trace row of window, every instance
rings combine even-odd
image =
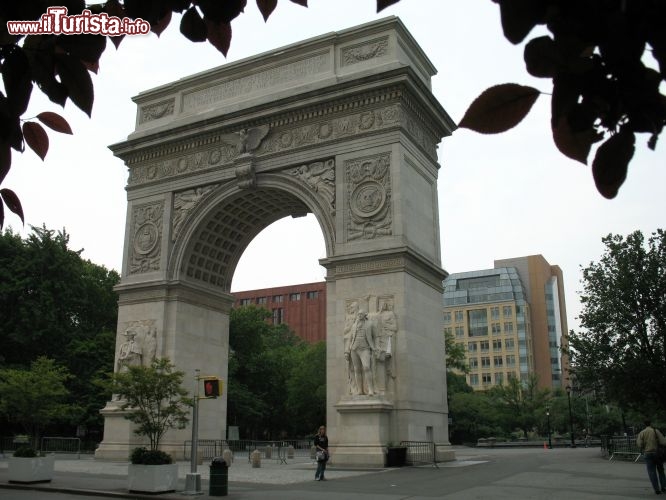
[[[484,320],[481,318],[487,318],[487,309],[475,309],[468,311],[471,323],[474,319],[479,322]],[[502,316],[505,318],[513,318],[513,306],[502,306]],[[460,310],[453,311],[453,318],[454,322],[459,323],[464,321],[464,311]],[[491,320],[496,320],[500,318],[500,306],[494,306],[490,308]],[[444,323],[450,323],[452,319],[452,315],[451,311],[444,311]]]
[[[255,299],[249,298],[244,298],[239,300],[240,306],[249,305],[255,303],[258,305],[267,305],[269,297],[265,296],[262,296]],[[316,299],[320,296],[318,291],[306,291],[305,295],[307,299],[312,300]],[[299,291],[295,293],[291,293],[288,295],[289,301],[300,301],[302,295]],[[283,303],[285,296],[283,295],[275,295],[271,297],[271,303]]]
[[[505,322],[502,329],[502,323],[492,323],[490,329],[491,336],[498,336],[502,334],[507,335],[512,335],[514,332],[514,323],[510,322]],[[484,337],[489,335],[488,326],[483,326],[469,327],[469,337]],[[461,338],[465,337],[465,327],[461,325],[455,325],[455,338]],[[453,327],[444,327],[444,333],[449,335],[453,333],[454,331]]]
[[[516,355],[507,355],[505,356],[493,356],[492,362],[493,362],[492,366],[496,368],[509,367],[516,367]],[[469,358],[469,368],[472,370],[478,369],[479,367],[484,368],[491,368],[491,360],[490,356],[482,356],[480,359],[476,357]]]
[[[514,372],[500,373],[502,372],[492,374],[488,373],[476,374],[469,374],[469,385],[474,386],[479,386],[480,380],[482,385],[492,385],[493,383],[496,385],[500,385],[504,383],[504,381],[516,376]]]
[[[490,341],[486,340],[485,341],[475,342],[468,342],[467,347],[467,352],[474,353],[478,351],[485,352],[490,352]],[[504,350],[515,350],[515,339],[511,338],[505,338],[504,341]],[[493,351],[502,351],[502,339],[493,339],[492,343]]]

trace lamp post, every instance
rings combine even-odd
[[[571,401],[571,390],[572,390],[571,386],[567,385],[566,388],[567,395],[568,399],[569,413],[570,425],[571,443],[571,447],[574,448],[576,447],[575,442],[573,423],[573,419]]]
[[[547,423],[548,441],[548,449],[552,449],[551,433],[550,416],[550,407],[546,406]]]

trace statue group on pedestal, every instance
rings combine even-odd
[[[379,312],[371,315],[364,309],[359,307],[358,301],[349,301],[347,307],[344,330],[344,355],[346,363],[349,392],[354,396],[364,395],[369,396],[382,396],[386,393],[388,384],[393,375],[393,351],[394,337],[397,331],[397,321],[390,302],[384,301]]]

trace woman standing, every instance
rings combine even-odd
[[[317,459],[317,469],[315,475],[315,480],[321,481],[325,480],[324,473],[326,467],[326,463],[329,457],[328,452],[328,438],[326,435],[326,426],[320,426],[317,434],[314,438],[314,445],[316,449],[316,453],[320,452],[324,453],[322,459]]]

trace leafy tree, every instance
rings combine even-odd
[[[287,398],[285,394],[295,366],[302,357],[298,354],[306,349],[306,345],[285,325],[271,325],[266,321],[271,317],[271,313],[265,309],[252,306],[233,308],[230,315],[228,407],[227,414],[229,422],[243,427],[244,435],[257,439],[275,437],[293,428],[288,419]]]
[[[316,428],[326,422],[326,342],[318,342],[297,351],[292,371],[288,380],[286,389],[288,414],[291,427],[291,435],[302,435],[310,431],[314,434]]]
[[[114,373],[109,384],[109,389],[124,401],[121,409],[130,411],[125,417],[137,425],[136,434],[148,437],[151,451],[158,451],[160,440],[167,431],[174,428],[183,429],[189,420],[189,408],[193,404],[191,399],[187,397],[188,392],[182,387],[184,372],[175,370],[175,366],[167,359],[163,358],[154,360],[149,367],[139,366],[129,366],[127,370]]]
[[[594,391],[610,402],[615,402],[624,408],[630,408],[650,414],[666,412],[666,331],[666,232],[659,229],[646,242],[642,232],[636,231],[625,238],[620,235],[609,235],[602,239],[606,248],[598,263],[593,262],[583,270],[580,323],[583,330],[569,333],[570,354],[575,382],[584,389]]]
[[[72,376],[66,368],[57,365],[54,360],[44,357],[40,357],[31,363],[30,369],[14,369],[6,368],[0,370],[0,414],[8,421],[20,425],[33,438],[33,442],[37,445],[43,429],[48,426],[58,422],[66,421],[71,417],[70,406],[65,403],[69,394],[66,383]]]
[[[528,438],[528,432],[532,430],[537,424],[539,419],[538,415],[550,396],[550,389],[540,389],[538,386],[538,377],[532,373],[524,384],[516,377],[509,377],[507,385],[495,386],[488,391],[490,396],[504,408],[506,416],[509,426],[521,429],[525,438]]]
[[[454,369],[464,373],[469,373],[469,367],[467,363],[467,358],[464,345],[455,342],[455,338],[450,329],[444,331],[445,342],[446,364],[447,370],[452,370]]]
[[[573,3],[568,0],[493,0],[500,4],[501,21],[506,38],[513,43],[519,43],[538,25],[545,25],[552,35],[536,37],[526,45],[524,56],[530,75],[553,79],[551,122],[555,144],[568,157],[586,163],[592,145],[607,136],[607,140],[599,149],[593,163],[593,173],[598,190],[606,197],[613,198],[626,177],[628,164],[634,153],[635,133],[650,133],[648,147],[653,150],[666,120],[666,108],[660,86],[666,73],[666,6],[662,0],[625,1],[591,0]],[[107,35],[11,35],[7,27],[7,20],[37,20],[51,6],[64,4],[50,1],[0,2],[0,61],[5,93],[0,95],[0,186],[11,168],[11,150],[23,153],[26,144],[43,160],[49,150],[48,136],[42,124],[60,133],[72,134],[71,128],[63,117],[53,112],[41,112],[33,119],[23,119],[35,84],[52,102],[63,105],[69,100],[90,116],[94,99],[94,86],[89,72],[97,72],[99,59],[107,47]],[[179,30],[191,42],[209,42],[226,56],[232,37],[231,21],[244,11],[248,0],[219,1],[203,0],[155,0],[133,1],[111,0],[101,3],[86,4],[84,0],[67,1],[68,15],[80,15],[85,7],[93,14],[106,14],[111,19],[147,20],[152,31],[159,35],[168,27],[173,13],[182,13]],[[459,126],[487,133],[503,132],[520,122],[541,92],[536,89],[516,84],[504,84],[488,89],[471,106]],[[23,210],[18,196],[8,187],[0,190],[0,229],[4,221],[4,205],[23,220]],[[277,0],[255,0],[266,21],[277,6]],[[662,72],[646,67],[642,59],[647,50],[656,60]],[[376,0],[378,12],[400,0]],[[123,38],[110,32],[108,37],[117,49]],[[306,7],[308,0],[291,0]]]
[[[69,235],[65,232],[33,227],[32,233],[25,239],[7,230],[0,237],[0,332],[0,364],[26,368],[40,356],[46,356],[67,367],[73,376],[67,384],[71,394],[70,401],[78,407],[77,424],[93,426],[102,424],[99,409],[109,397],[92,381],[113,369],[117,312],[117,295],[113,288],[119,281],[119,274],[81,258],[80,252],[69,248]]]

